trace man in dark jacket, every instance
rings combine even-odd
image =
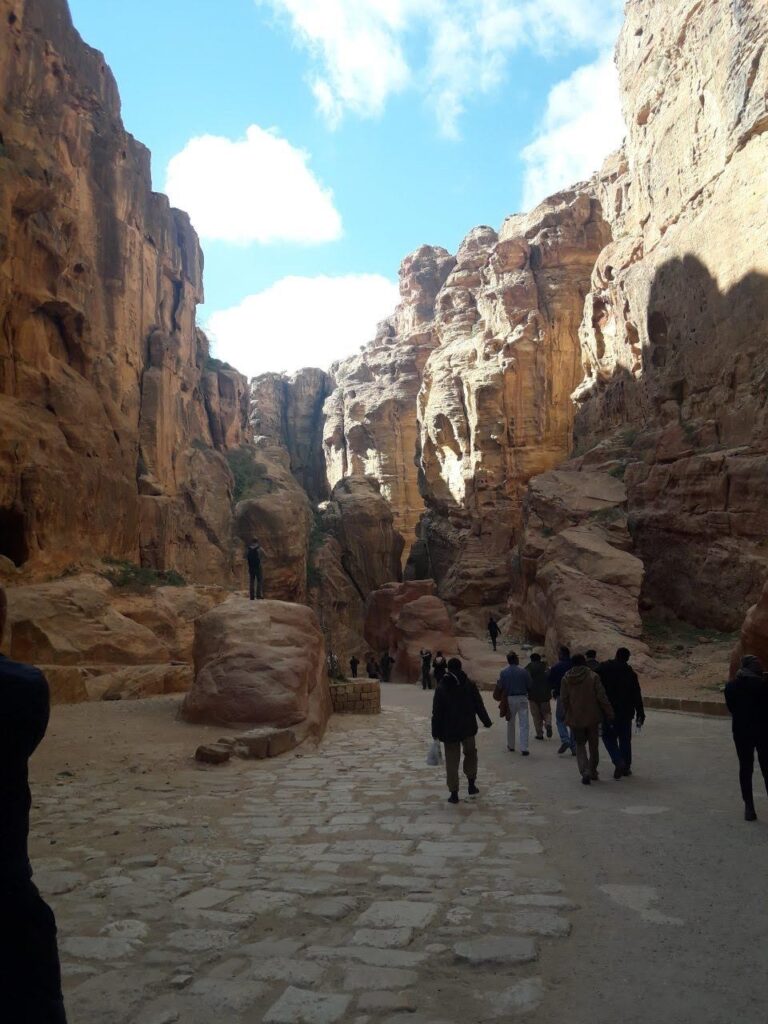
[[[618,648],[615,659],[607,661],[598,666],[597,672],[600,678],[615,715],[613,722],[604,722],[602,730],[603,742],[614,766],[614,779],[618,780],[625,776],[631,776],[632,752],[632,728],[634,719],[640,728],[646,719],[638,677],[629,663],[631,655],[627,648]]]
[[[263,551],[257,539],[254,537],[248,546],[246,555],[249,575],[249,594],[250,600],[259,599],[263,599],[264,595],[263,588],[263,571],[261,558]]]
[[[741,666],[734,678],[725,686],[725,700],[732,717],[732,732],[739,762],[739,780],[745,807],[745,821],[757,820],[754,804],[752,782],[755,750],[757,752],[760,768],[768,791],[768,681],[764,676],[762,663],[754,656],[744,656],[741,661]]]
[[[552,695],[556,700],[556,724],[561,743],[557,753],[561,754],[569,750],[575,756],[576,750],[573,738],[565,723],[564,712],[560,695],[562,679],[572,666],[569,647],[563,645],[558,650],[558,661],[550,668],[548,676]]]
[[[357,678],[358,672],[358,667],[360,663],[358,658],[354,654],[350,659],[349,663],[351,672],[353,678]]]
[[[597,653],[593,648],[585,652],[586,663],[589,668],[597,673],[599,667],[599,663],[597,657]]]
[[[493,649],[495,652],[497,648],[497,640],[500,633],[500,630],[497,622],[493,615],[490,615],[487,627]]]
[[[54,915],[33,884],[27,846],[31,800],[28,778],[28,760],[44,736],[49,718],[49,690],[45,677],[38,669],[0,656],[0,1004],[4,1020],[14,1024],[66,1024],[62,992]],[[0,639],[3,633],[6,617],[6,593],[0,587]]]
[[[468,793],[473,796],[479,792],[476,783],[478,764],[476,741],[478,716],[486,728],[490,728],[492,724],[477,686],[462,671],[461,661],[457,658],[450,658],[447,664],[447,670],[435,691],[432,712],[432,736],[444,744],[447,782],[450,793],[449,802],[458,804],[459,770],[462,747],[464,756],[463,769],[468,781]]]
[[[432,679],[431,675],[432,663],[432,655],[430,650],[421,649],[419,653],[421,660],[421,677],[422,687],[424,690],[432,688]]]
[[[575,741],[577,764],[584,784],[589,785],[598,779],[599,747],[599,725],[607,720],[612,722],[614,713],[598,675],[588,668],[584,655],[577,654],[572,659],[572,667],[563,677],[561,685],[561,697],[566,723],[571,729]]]
[[[534,724],[536,740],[543,740],[543,730],[545,726],[547,738],[552,738],[551,703],[551,688],[549,683],[547,666],[538,653],[532,653],[526,669],[533,683],[529,692],[529,705]]]
[[[394,662],[387,649],[382,654],[379,664],[381,671],[381,680],[388,683],[390,680],[391,668]]]

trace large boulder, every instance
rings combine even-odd
[[[738,667],[742,656],[747,655],[757,656],[763,664],[764,669],[768,670],[768,580],[756,604],[749,608],[742,627],[739,640],[732,654],[730,668],[732,677]]]
[[[233,594],[225,602],[199,618],[195,623],[194,682],[182,705],[182,715],[187,721],[231,725],[268,726],[279,728],[293,727],[298,738],[323,735],[331,709],[323,635],[314,612],[306,606],[271,600],[251,601]]]
[[[434,654],[438,649],[448,656],[458,653],[458,649],[449,609],[435,593],[435,583],[431,580],[421,580],[388,585],[372,593],[366,603],[365,639],[376,656],[387,650],[394,659],[391,681],[413,683],[419,680],[421,663],[419,652],[422,648],[429,649]]]

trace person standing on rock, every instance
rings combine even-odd
[[[530,711],[533,719],[536,740],[544,740],[543,731],[545,727],[547,738],[552,738],[551,697],[551,691],[546,664],[542,660],[540,654],[532,653],[528,664],[525,668],[531,678],[532,684],[528,695]]]
[[[739,762],[739,780],[745,807],[744,820],[755,821],[757,817],[754,804],[752,783],[755,751],[757,752],[759,765],[768,792],[768,685],[761,662],[755,656],[746,656],[741,659],[741,665],[732,680],[727,683],[724,692],[726,704],[732,717],[732,732]]]
[[[497,640],[500,633],[500,630],[497,622],[493,615],[490,614],[487,628],[491,641],[493,650],[497,651]]]
[[[421,658],[421,676],[422,688],[425,690],[432,688],[431,670],[432,666],[432,655],[430,650],[421,649],[419,653]]]
[[[562,679],[572,666],[569,647],[561,646],[558,652],[558,660],[549,670],[548,679],[551,689],[552,696],[556,701],[556,724],[561,744],[557,753],[562,754],[569,750],[575,756],[575,744],[573,738],[566,725],[560,693]]]
[[[349,663],[351,672],[352,678],[357,678],[358,674],[358,667],[360,663],[358,658],[354,654],[351,658]]]
[[[571,728],[575,742],[577,762],[582,781],[586,785],[598,780],[599,748],[599,728],[604,719],[613,722],[614,712],[598,675],[587,666],[585,657],[579,653],[572,658],[572,667],[563,677],[561,685],[561,698],[566,724]]]
[[[433,661],[433,672],[436,686],[440,683],[447,670],[447,662],[442,651],[438,650]]]
[[[262,560],[263,550],[260,546],[258,539],[254,537],[251,541],[248,546],[246,555],[249,575],[249,596],[251,600],[264,598],[263,585],[263,575]]]
[[[390,681],[391,668],[393,664],[393,661],[387,649],[382,654],[380,661],[381,677],[382,681],[386,682]]]
[[[466,677],[459,658],[450,658],[447,663],[447,670],[435,691],[432,710],[432,736],[444,744],[447,784],[450,792],[449,803],[459,803],[459,767],[463,749],[463,770],[468,780],[468,793],[473,796],[479,793],[476,783],[478,767],[476,736],[478,730],[477,717],[487,729],[492,725],[477,685]]]
[[[28,854],[28,840],[31,797],[28,781],[28,760],[45,735],[49,717],[49,688],[44,674],[32,666],[13,661],[0,654],[0,1002],[4,1019],[13,1024],[67,1024],[62,993],[55,917],[34,886]],[[5,591],[0,587],[0,640],[4,631],[7,609]]]
[[[632,728],[634,719],[640,728],[646,720],[639,681],[634,669],[629,664],[631,655],[629,649],[621,647],[617,650],[615,658],[599,665],[597,671],[614,712],[614,721],[603,723],[602,735],[604,744],[614,766],[614,779],[618,780],[625,776],[631,776],[632,752]]]
[[[527,671],[520,667],[516,652],[509,652],[506,657],[508,664],[500,673],[493,695],[496,700],[506,699],[508,709],[507,728],[507,750],[515,752],[515,722],[519,717],[520,746],[522,756],[529,756],[529,719],[528,715],[529,703],[529,695],[533,685],[531,677]]]

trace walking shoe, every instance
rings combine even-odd
[[[457,804],[459,801],[458,791],[451,791],[448,801],[453,804]]]
[[[523,750],[525,751],[521,751],[522,756],[529,756],[529,753],[531,753],[527,750]]]
[[[623,774],[628,777],[632,775],[632,771],[630,767],[629,766],[625,766],[623,770]]]
[[[543,741],[544,738],[543,735],[536,735],[535,738],[536,740]]]
[[[597,771],[596,770],[590,772],[590,777],[592,781],[599,781],[599,775]]]
[[[574,746],[573,748],[572,746],[571,751],[572,756],[576,757],[576,750]]]
[[[565,742],[563,742],[559,748],[557,752],[558,755],[561,754],[565,753],[569,748],[569,744]]]
[[[590,785],[591,783],[591,779],[589,773],[584,773],[581,778],[582,784],[586,785]]]
[[[552,726],[548,725],[547,727],[546,725],[546,734],[547,738],[551,738],[553,734]]]
[[[515,751],[515,748],[513,747],[509,747],[509,746],[507,747],[508,751],[513,752]]]
[[[744,817],[746,821],[756,821],[757,817],[755,809],[753,803],[745,803],[745,812]]]
[[[474,779],[469,779],[468,791],[469,795],[478,795],[480,791],[476,785]]]
[[[613,776],[615,780],[620,780],[625,773],[626,767],[623,761],[620,760],[616,763],[614,771]]]

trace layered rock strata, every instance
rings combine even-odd
[[[630,533],[645,567],[645,602],[697,625],[730,630],[738,627],[748,606],[757,601],[768,572],[766,548],[768,475],[768,252],[763,241],[768,233],[768,49],[768,7],[755,1],[726,6],[714,0],[685,0],[669,7],[644,0],[629,2],[617,54],[628,133],[625,150],[606,164],[599,183],[603,209],[613,228],[613,239],[597,259],[581,332],[585,378],[576,395],[579,406],[575,429],[577,447],[598,461],[606,444],[623,446]]]
[[[0,307],[4,313],[0,343],[0,553],[32,574],[107,555],[159,567],[172,567],[197,580],[229,582],[232,570],[229,518],[230,474],[220,450],[245,438],[247,403],[244,378],[209,361],[206,338],[195,327],[195,306],[202,298],[202,254],[188,218],[151,189],[149,152],[123,129],[116,83],[101,54],[85,45],[73,28],[65,0],[0,0],[0,121]]]

